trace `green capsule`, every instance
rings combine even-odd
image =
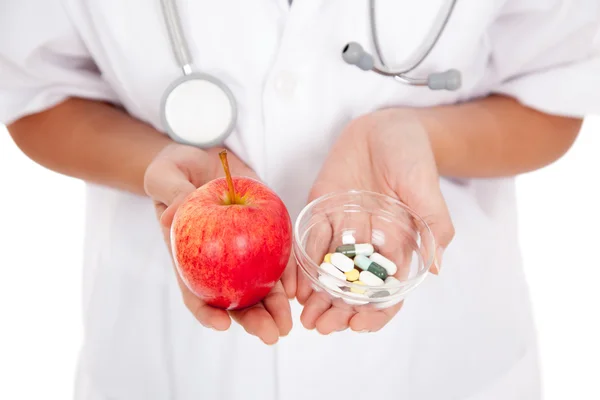
[[[335,251],[335,252],[344,254],[345,255],[352,258],[356,255],[355,246],[350,244],[351,245],[342,245],[337,247]]]
[[[367,244],[350,244],[338,246],[336,249],[336,252],[341,253],[351,258],[357,255],[361,255],[368,256],[372,255],[374,252],[374,248],[371,244],[365,243]]]
[[[357,255],[354,259],[354,264],[362,270],[368,271],[384,281],[388,276],[386,269],[380,265],[371,260],[367,257],[362,255]]]
[[[369,267],[368,267],[367,271],[371,272],[373,274],[383,280],[385,280],[386,279],[388,275],[386,269],[374,262],[373,261]]]

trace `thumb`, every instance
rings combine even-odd
[[[435,257],[431,272],[438,275],[441,267],[443,253],[454,237],[455,231],[450,215],[449,211],[438,184],[435,184],[435,190],[429,191],[416,202],[417,207],[410,203],[409,206],[414,207],[415,212],[422,217],[425,222],[429,227],[433,235],[435,242],[435,249],[430,249],[435,251]]]
[[[175,164],[164,160],[157,160],[149,166],[145,174],[144,181],[144,188],[149,197],[159,204],[163,204],[166,208],[160,217],[161,224],[166,227],[170,227],[176,210],[189,194],[193,192],[196,188],[190,181],[184,172],[179,169]]]
[[[181,196],[176,199],[170,206],[166,208],[164,212],[160,215],[159,219],[162,226],[166,228],[170,228],[174,218],[176,212],[179,207],[183,202],[187,196]]]

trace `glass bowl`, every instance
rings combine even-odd
[[[294,237],[293,252],[299,267],[310,282],[315,291],[324,293],[336,305],[358,309],[369,308],[383,309],[392,306],[403,300],[408,293],[416,288],[427,276],[435,258],[435,242],[431,230],[424,220],[399,200],[382,194],[366,191],[353,190],[345,192],[330,193],[316,199],[310,203],[300,212],[294,227]],[[375,282],[371,280],[372,285],[352,282],[344,278],[338,269],[331,270],[331,262],[324,264],[325,255],[335,253],[338,245],[371,244],[376,252],[395,264],[398,270],[390,276],[394,278]],[[387,266],[386,270],[393,271],[389,263],[384,262]],[[370,246],[359,246],[361,251]],[[370,258],[368,249],[364,256]],[[360,272],[361,268],[352,266]],[[380,274],[380,279],[386,276]]]

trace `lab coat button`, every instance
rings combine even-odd
[[[288,99],[293,98],[297,83],[297,80],[292,73],[287,71],[283,71],[278,75],[274,81],[275,90],[283,97]]]

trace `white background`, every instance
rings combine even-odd
[[[72,395],[72,385],[81,337],[80,288],[84,200],[82,183],[50,172],[36,165],[19,152],[7,133],[0,128],[0,399],[69,399]],[[531,288],[540,342],[546,400],[599,400],[600,396],[600,262],[598,249],[600,245],[600,118],[587,120],[577,143],[564,158],[547,168],[519,178],[520,233],[528,280]]]

